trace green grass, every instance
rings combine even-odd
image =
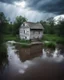
[[[32,41],[26,40],[21,40],[18,35],[14,36],[15,35],[4,35],[4,42],[8,41],[12,41],[12,40],[17,42],[24,43],[30,43]]]
[[[26,43],[19,43],[17,44],[16,42],[15,46],[22,48],[20,47],[25,48],[31,47],[30,46],[30,44]]]
[[[31,43],[31,41],[27,40],[19,40],[21,39],[17,40],[21,43]]]
[[[64,38],[60,37],[56,35],[50,34],[44,34],[44,35],[41,41],[44,42],[42,41],[47,41],[56,42],[54,43],[59,42],[64,42]],[[15,35],[5,35],[4,38],[4,42],[8,41],[12,41],[13,40],[17,42],[23,43],[27,43],[28,44],[32,42],[28,40],[21,40],[18,35],[14,36]]]
[[[12,40],[17,41],[18,39],[18,37],[11,35],[4,35],[4,41],[11,41]]]
[[[56,47],[56,43],[55,42],[51,42],[51,41],[47,43],[44,42],[44,48],[48,48],[55,49]]]
[[[60,37],[56,35],[50,34],[44,34],[42,41],[52,41],[57,42],[61,40],[64,40],[64,38]]]

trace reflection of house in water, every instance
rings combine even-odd
[[[24,22],[21,26],[19,30],[19,34],[21,39],[29,40],[36,39],[41,39],[43,36],[43,29],[44,29],[42,25],[39,23],[28,22]]]
[[[28,60],[33,58],[36,57],[43,55],[42,54],[42,43],[41,42],[35,43],[34,42],[28,45],[25,46],[27,47],[23,47],[19,44],[16,45],[16,47],[19,51],[19,56],[22,61]]]

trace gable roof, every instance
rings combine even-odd
[[[26,25],[22,27],[29,27],[31,29],[44,29],[42,25],[41,24],[37,22],[38,23],[29,22],[25,22],[22,24]]]

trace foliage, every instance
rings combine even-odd
[[[26,18],[21,16],[17,16],[15,21],[13,25],[13,33],[14,35],[19,34],[19,28],[23,22],[27,21],[27,19]]]
[[[56,26],[56,34],[62,37],[64,37],[64,20],[60,21],[59,22]]]
[[[46,20],[48,21],[42,21],[41,19],[40,23],[43,25],[44,29],[44,33],[47,34],[54,34],[55,30],[54,29],[55,27],[53,18],[49,18],[49,19]]]
[[[26,43],[19,43],[14,45],[18,46],[19,44],[19,47],[26,48],[30,47],[30,44]]]
[[[0,46],[2,44],[3,40],[3,32],[5,29],[4,30],[5,20],[6,20],[4,15],[1,11],[0,14]]]
[[[10,35],[5,35],[4,38],[4,42],[9,41],[13,41],[11,40],[21,43],[30,43],[32,41],[26,40],[21,40],[18,35],[14,36],[16,35],[12,35],[8,34]]]
[[[3,62],[7,61],[7,52],[6,45],[4,44],[2,45],[0,45],[0,65],[3,65]]]
[[[6,52],[7,54],[7,51],[6,46],[3,44],[4,40],[4,34],[6,29],[7,21],[5,16],[3,12],[0,12],[0,66],[4,60],[5,62],[5,60],[7,56]]]
[[[29,40],[20,40],[19,38],[19,42],[24,43],[31,43],[31,41]]]
[[[3,49],[2,51],[3,47],[2,45],[3,43],[4,39],[3,36],[4,38],[4,33],[6,28],[5,28],[7,21],[5,16],[3,12],[0,12],[0,53],[2,53]]]
[[[7,27],[9,23],[5,16],[3,12],[0,12],[0,33],[1,35],[6,33],[7,31]]]
[[[62,36],[56,43],[64,45],[64,38]]]
[[[4,42],[9,41],[13,41],[11,40],[17,41],[18,40],[18,36],[10,35],[12,34],[6,34],[8,35],[4,35]]]
[[[43,41],[53,41],[56,42],[61,39],[61,37],[60,37],[54,34],[52,35],[52,34],[44,34],[43,39],[42,39]],[[63,39],[63,38],[62,38]]]
[[[55,49],[56,45],[56,43],[52,42],[47,42],[49,43],[44,43],[44,47],[46,48],[50,48]]]

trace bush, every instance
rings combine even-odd
[[[63,44],[64,46],[64,38],[62,38],[58,40],[57,43],[58,44]]]
[[[41,40],[46,41],[52,41],[57,42],[61,40],[64,40],[64,38],[60,37],[56,35],[48,34],[44,34],[43,39]]]
[[[0,64],[1,66],[2,62],[6,60],[7,58],[7,50],[5,45],[0,45]]]
[[[55,49],[56,45],[56,43],[52,42],[47,42],[49,43],[44,43],[44,47],[47,48]]]

